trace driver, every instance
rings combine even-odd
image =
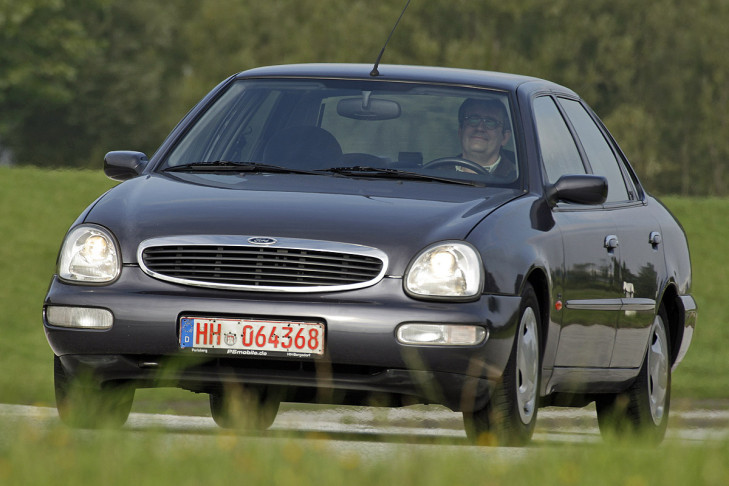
[[[459,129],[458,133],[463,152],[459,157],[476,163],[483,167],[486,172],[505,179],[513,179],[517,176],[516,165],[513,158],[503,148],[509,141],[511,137],[511,132],[506,109],[501,101],[494,99],[479,99],[469,98],[463,102],[459,109],[458,115],[459,121]],[[464,172],[474,172],[465,167],[457,167],[457,170]]]

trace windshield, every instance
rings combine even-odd
[[[245,170],[251,171],[251,164],[258,164],[258,172],[281,172],[282,167],[296,173],[329,174],[348,177],[396,177],[400,174],[422,174],[433,178],[513,185],[518,179],[519,171],[509,95],[502,91],[379,81],[347,80],[257,79],[234,82],[205,112],[176,144],[159,168],[172,171],[196,170],[236,170],[235,164],[245,164]]]

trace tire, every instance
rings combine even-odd
[[[522,446],[528,444],[533,434],[537,416],[541,361],[541,327],[539,307],[535,291],[528,283],[522,293],[519,322],[512,350],[501,380],[494,388],[490,400],[482,410],[468,413],[464,411],[464,422],[468,438],[477,444],[505,446]]]
[[[277,414],[281,401],[280,397],[274,388],[263,386],[227,386],[222,390],[209,393],[210,408],[212,417],[218,426],[228,429],[253,430],[264,430],[269,428],[273,423]]]
[[[129,416],[134,398],[135,389],[128,385],[113,385],[101,386],[90,379],[86,380],[74,377],[65,370],[59,357],[54,356],[54,384],[56,403],[59,416],[63,423],[74,428],[94,429],[101,428],[119,428],[125,424]]]
[[[669,416],[671,379],[670,340],[667,325],[668,320],[665,308],[661,306],[651,327],[649,342],[642,366],[637,378],[625,392],[600,398],[596,402],[598,422],[602,436],[607,439],[640,438],[654,444],[659,444],[665,436]]]

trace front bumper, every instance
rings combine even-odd
[[[492,380],[455,373],[333,365],[325,362],[308,363],[280,362],[219,358],[203,361],[193,361],[145,356],[99,355],[64,355],[59,358],[64,368],[70,375],[85,376],[92,374],[101,382],[132,383],[137,387],[178,387],[203,394],[222,389],[231,384],[264,385],[276,387],[282,391],[283,401],[351,405],[371,405],[400,406],[421,403],[435,403],[444,405],[456,411],[472,411],[482,409],[488,401]]]
[[[484,405],[491,384],[500,378],[512,348],[520,298],[512,296],[484,296],[475,302],[457,303],[419,301],[405,296],[400,279],[386,278],[375,286],[348,292],[309,294],[291,294],[225,291],[188,287],[154,280],[135,266],[125,267],[119,280],[108,286],[83,286],[66,284],[54,277],[43,305],[107,308],[114,316],[113,326],[107,330],[85,330],[53,327],[44,319],[44,327],[49,344],[66,370],[75,375],[90,370],[99,381],[132,381],[138,386],[175,386],[205,392],[229,381],[289,387],[297,390],[291,400],[304,401],[306,397],[315,396],[313,401],[327,401],[327,394],[341,402],[358,402],[357,397],[375,393],[404,397],[427,403],[441,403],[456,410]],[[326,354],[324,358],[313,360],[203,357],[182,353],[179,344],[179,316],[190,313],[209,316],[303,319],[323,321],[326,327]],[[407,322],[480,325],[489,331],[489,339],[477,346],[414,346],[400,344],[396,338],[396,327]]]

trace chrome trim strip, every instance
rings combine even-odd
[[[588,299],[586,300],[571,300],[566,302],[567,309],[574,310],[585,310],[608,311],[617,311],[621,310],[622,304],[622,299]]]
[[[567,309],[576,310],[616,311],[649,312],[654,312],[656,309],[656,301],[652,299],[630,298],[626,299],[601,299],[571,300],[566,302]]]
[[[630,298],[625,298],[627,299],[622,299],[623,303],[622,310],[626,311],[645,312],[656,312],[656,301],[652,299]]]
[[[143,253],[145,249],[159,246],[207,246],[211,245],[234,246],[253,248],[261,248],[261,246],[249,243],[248,239],[263,237],[247,235],[181,235],[148,239],[141,242],[137,252],[137,260],[140,267],[146,274],[157,279],[183,285],[226,290],[265,292],[305,293],[345,291],[368,287],[379,283],[387,272],[389,261],[387,254],[379,249],[355,244],[318,240],[272,237],[277,242],[266,247],[271,248],[302,250],[307,250],[336,253],[346,253],[375,258],[382,261],[382,269],[376,277],[370,280],[353,284],[326,286],[311,286],[305,287],[241,285],[205,282],[172,277],[155,272],[146,266],[143,259]]]

